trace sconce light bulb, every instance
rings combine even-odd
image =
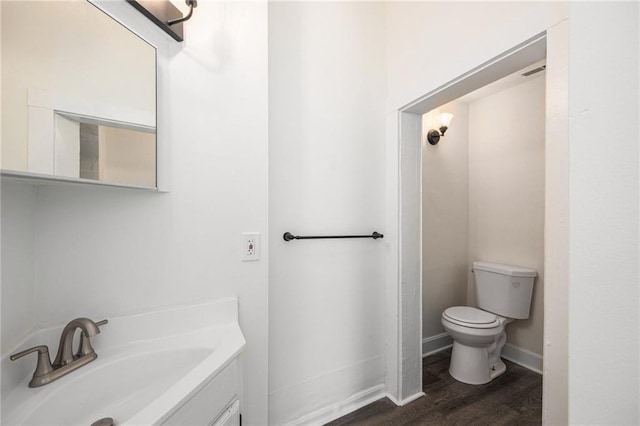
[[[454,115],[450,113],[443,113],[439,115],[440,128],[441,127],[448,128],[452,119]]]

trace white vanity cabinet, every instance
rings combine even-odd
[[[240,405],[239,400],[235,400],[227,409],[225,409],[218,419],[211,425],[213,426],[240,426],[240,416],[239,409]]]
[[[240,381],[237,360],[233,360],[225,369],[215,376],[201,389],[180,407],[162,424],[180,426],[201,426],[205,425],[226,426],[239,426],[239,385]]]

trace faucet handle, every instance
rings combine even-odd
[[[26,355],[37,351],[38,353],[37,365],[32,378],[40,377],[53,371],[53,368],[50,360],[48,347],[45,345],[39,345],[41,346],[36,346],[17,353],[10,355],[10,359],[13,361],[23,357]]]
[[[81,334],[81,339],[80,344],[76,353],[75,356],[77,358],[94,353],[95,353],[93,348],[90,342],[90,337],[83,331]],[[96,326],[101,326],[107,324],[109,320],[105,319],[96,323],[95,322]]]
[[[14,354],[10,355],[10,359],[13,361],[23,357],[30,353],[38,351],[39,355],[46,353],[48,353],[48,347],[45,345],[39,345],[19,352]]]
[[[75,355],[75,358],[79,358],[83,356],[88,355],[92,353],[95,353],[93,347],[91,346],[90,339],[83,331],[81,334],[81,339],[80,344],[78,350]]]

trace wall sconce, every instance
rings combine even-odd
[[[125,0],[132,6],[142,13],[152,22],[178,42],[182,42],[184,39],[182,23],[191,18],[194,8],[197,7],[197,0],[184,0],[189,7],[189,11],[187,15],[183,16],[179,9],[172,4],[169,0]]]
[[[443,113],[439,115],[438,119],[440,126],[439,131],[434,129],[430,129],[427,135],[428,142],[432,145],[437,145],[441,137],[443,137],[448,128],[451,121],[454,116],[449,113]]]
[[[193,13],[193,9],[198,6],[197,5],[197,0],[184,0],[188,7],[189,6],[189,13],[181,18],[175,19],[171,19],[167,21],[167,25],[171,26],[177,24],[184,22],[190,19]]]

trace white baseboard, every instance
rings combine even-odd
[[[422,351],[423,357],[425,357],[449,348],[453,345],[453,341],[449,335],[445,332],[437,335],[428,337],[422,340]]]
[[[406,398],[401,401],[399,401],[390,394],[387,393],[386,396],[388,399],[392,401],[395,405],[399,406],[403,406],[409,404],[409,403],[414,401],[421,397],[427,395],[423,392],[419,392],[407,398]]]
[[[343,416],[382,398],[386,397],[399,406],[403,406],[423,396],[423,391],[399,401],[386,392],[384,384],[380,384],[360,392],[344,400],[306,415],[288,424],[289,425],[314,425],[325,424]],[[502,350],[502,357],[512,362],[542,375],[543,359],[541,355],[507,343]],[[446,349],[452,346],[453,342],[447,333],[436,335],[422,340],[423,357]]]
[[[384,383],[358,393],[345,400],[331,406],[323,408],[302,417],[288,424],[289,425],[322,425],[332,421],[352,412],[382,398],[387,397]]]
[[[543,357],[538,354],[522,348],[506,343],[502,351],[501,357],[539,374],[543,374]]]

